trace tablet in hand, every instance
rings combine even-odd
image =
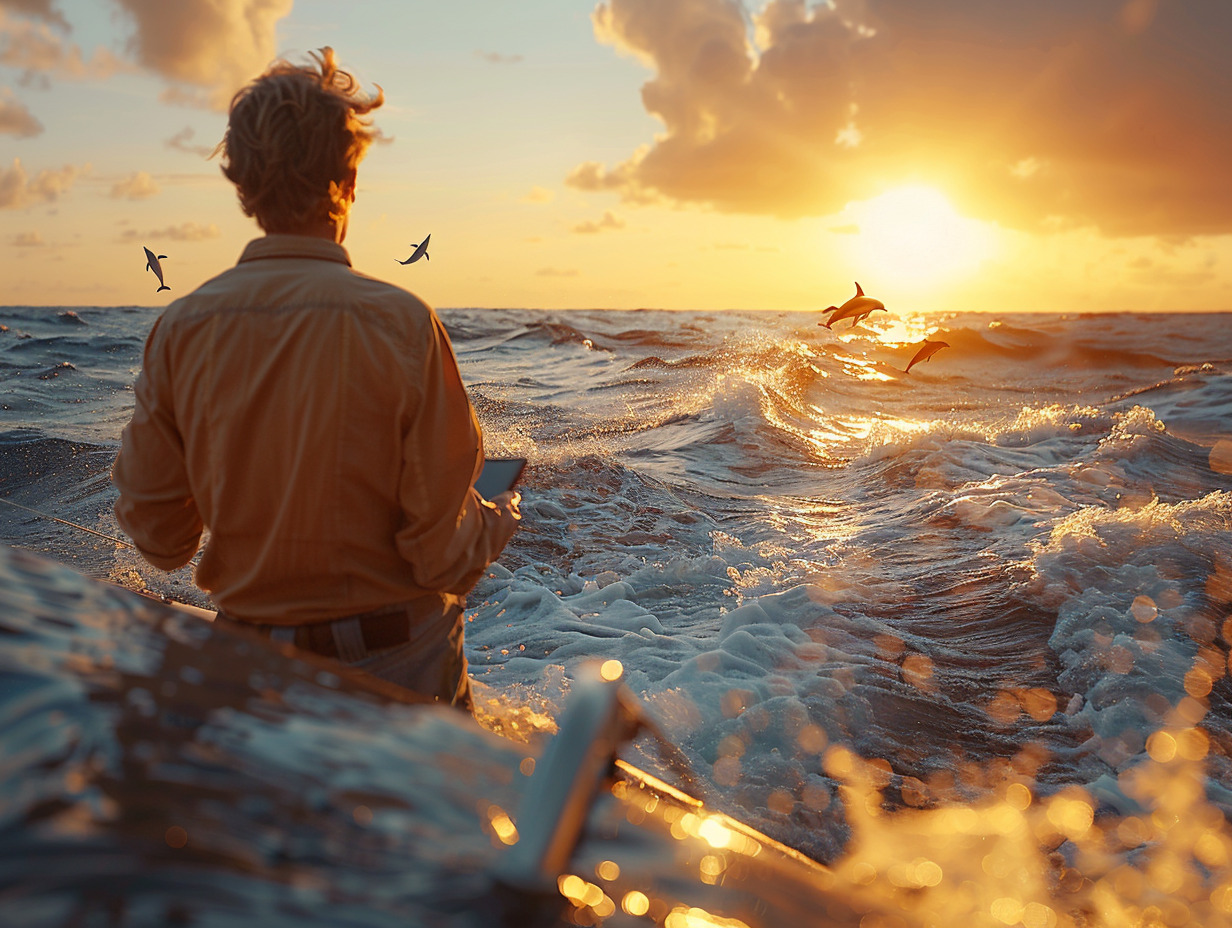
[[[474,484],[475,488],[483,498],[490,499],[514,487],[519,479],[526,464],[526,458],[485,458],[484,466],[479,477]]]

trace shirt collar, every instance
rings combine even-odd
[[[334,261],[351,266],[349,254],[342,245],[320,237],[288,234],[270,234],[247,243],[238,263],[256,260],[278,258],[303,258]]]

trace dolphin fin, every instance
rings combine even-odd
[[[172,289],[168,286],[164,284],[164,285],[160,286],[156,292],[160,292],[164,290],[168,290]]]
[[[430,260],[430,255],[425,251],[423,256],[426,260]]]
[[[163,259],[167,259],[167,255],[158,255],[157,258],[161,260]]]
[[[856,296],[859,297],[864,296],[864,292],[858,282],[855,282],[856,288]]]

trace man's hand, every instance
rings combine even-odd
[[[521,494],[514,489],[500,493],[491,500],[483,500],[485,505],[495,510],[499,515],[500,530],[503,535],[501,542],[502,547],[514,533],[521,518],[520,508]]]
[[[509,490],[499,494],[488,501],[492,505],[503,512],[508,512],[514,521],[518,521],[521,519],[520,508],[521,495],[519,491],[513,490]]]

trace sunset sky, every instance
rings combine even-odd
[[[819,309],[851,297],[855,280],[893,309],[1013,311],[1232,310],[1232,3],[1227,0],[838,0],[808,3],[801,0],[458,0],[448,3],[407,0],[0,0],[0,305],[162,305],[234,263],[245,242],[260,233],[208,155],[223,134],[229,96],[277,56],[303,63],[307,51],[329,44],[365,86],[382,85],[388,102],[374,116],[383,136],[362,165],[347,245],[357,269],[406,286],[437,307]],[[167,293],[144,268],[143,245],[166,256]],[[431,232],[431,261],[397,266]]]

